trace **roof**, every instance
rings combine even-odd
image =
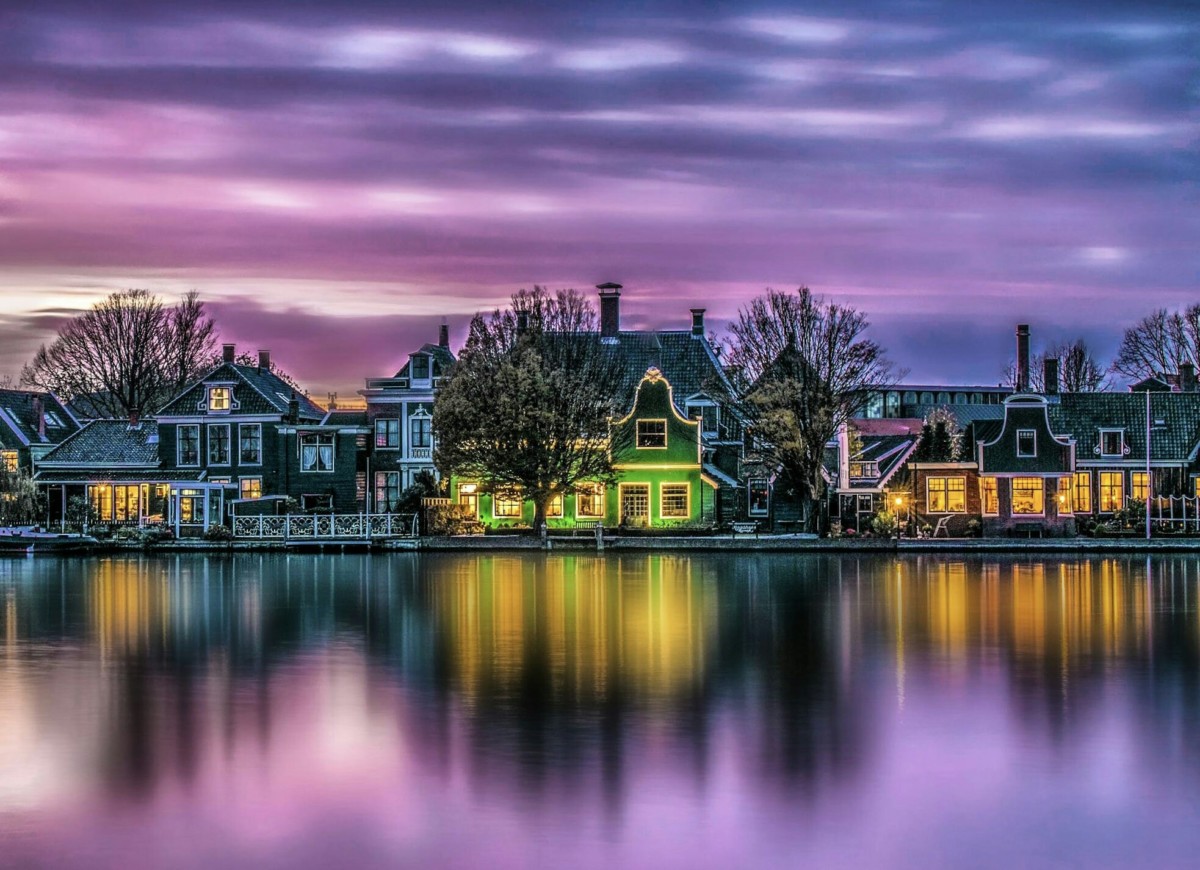
[[[657,368],[671,385],[674,402],[682,414],[686,398],[702,393],[716,394],[715,399],[723,392],[732,393],[732,388],[707,338],[703,336],[694,336],[690,330],[666,330],[662,331],[620,331],[616,341],[602,339],[599,333],[585,333],[574,336],[576,340],[594,341],[599,344],[603,352],[618,356],[623,372],[620,393],[617,398],[620,407],[631,407],[639,384],[649,368]]]
[[[1100,429],[1124,429],[1124,442],[1130,449],[1124,460],[1145,460],[1146,393],[1062,393],[1058,403],[1050,405],[1050,421],[1056,432],[1072,437],[1076,440],[1077,462],[1102,461],[1097,452]],[[1154,425],[1151,438],[1152,461],[1169,462],[1184,462],[1190,459],[1200,439],[1200,393],[1150,392],[1151,420],[1163,422]]]
[[[94,420],[45,455],[39,463],[39,467],[54,464],[81,466],[137,466],[156,467],[159,463],[157,422],[144,417],[138,428],[131,428],[127,420]]]
[[[939,409],[944,409],[953,415],[959,425],[962,429],[974,422],[984,420],[1004,420],[1004,406],[1000,404],[993,405],[983,404],[956,404],[934,403],[932,404],[918,404],[906,406],[906,410],[925,419],[932,412]]]
[[[0,447],[15,449],[33,444],[57,444],[79,430],[79,424],[67,409],[52,393],[20,390],[0,389]],[[44,426],[40,432],[34,405],[37,398],[41,398],[44,420]]]
[[[851,427],[862,437],[878,435],[919,435],[923,426],[923,419],[917,418],[855,418],[850,421]]]
[[[350,409],[348,410],[333,410],[328,412],[320,423],[325,426],[364,427],[369,425],[368,412],[364,409]]]
[[[875,489],[885,484],[889,479],[909,457],[918,444],[919,432],[915,434],[879,435],[861,436],[862,446],[861,450],[849,459],[853,462],[874,462],[878,464],[878,477],[866,478],[852,478],[849,482],[851,489]]]
[[[207,472],[197,469],[191,470],[147,468],[149,469],[119,469],[115,470],[95,469],[59,469],[41,470],[35,476],[35,480],[40,483],[83,483],[98,482],[117,483],[126,482],[167,483],[203,480]]]
[[[294,397],[298,401],[300,419],[314,421],[322,419],[326,412],[306,396],[298,392],[270,370],[261,369],[257,366],[223,363],[169,401],[155,416],[193,416],[201,412],[206,400],[205,385],[212,383],[243,383],[251,389],[241,391],[235,390],[236,414],[287,414],[289,401]]]
[[[409,378],[408,372],[413,354],[427,354],[432,356],[434,361],[432,376],[439,377],[457,360],[449,348],[438,344],[426,343],[418,350],[410,354],[410,358],[393,377],[400,378]]]

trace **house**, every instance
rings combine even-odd
[[[574,528],[581,523],[599,523],[606,527],[665,528],[712,525],[717,521],[716,494],[722,483],[705,470],[702,419],[681,415],[671,384],[659,369],[650,366],[637,386],[628,414],[612,423],[613,463],[619,477],[617,485],[583,484],[575,491],[554,499],[547,509],[547,529]],[[451,498],[488,528],[532,526],[535,506],[514,494],[486,492],[477,482],[454,478],[451,482]]]
[[[861,530],[869,527],[871,520],[885,505],[889,486],[913,454],[919,443],[923,424],[920,419],[878,418],[854,418],[840,429],[835,448],[827,452],[825,467],[826,478],[831,490],[830,517],[845,529]],[[898,506],[889,504],[892,509]]]
[[[22,470],[31,473],[41,459],[63,441],[80,429],[80,422],[55,395],[48,392],[0,389],[0,471],[11,472]]]
[[[415,478],[422,472],[438,476],[433,460],[435,446],[432,425],[433,402],[438,385],[456,359],[449,346],[449,331],[447,325],[441,325],[437,344],[425,344],[413,353],[393,377],[367,379],[365,389],[359,391],[367,403],[367,418],[370,434],[368,449],[373,487],[369,495],[369,511],[387,512],[395,509],[402,492],[413,484]]]

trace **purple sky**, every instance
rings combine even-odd
[[[389,374],[447,318],[459,342],[469,315],[532,283],[586,288],[605,279],[623,282],[626,323],[686,327],[688,306],[706,305],[717,324],[762,288],[808,286],[868,311],[880,339],[914,380],[996,382],[1010,355],[1015,322],[1033,323],[1034,345],[1083,335],[1110,357],[1121,328],[1154,308],[1196,301],[1200,259],[1197,14],[1187,3],[1015,2],[805,4],[608,3],[601,11],[567,2],[523,12],[515,4],[355,2],[222,0],[104,4],[42,0],[0,12],[0,374],[13,373],[64,317],[118,288],[141,285],[170,297],[194,286],[211,305],[227,340],[264,348],[315,392],[356,390],[364,377]]]

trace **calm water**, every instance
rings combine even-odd
[[[57,867],[566,866],[696,867],[701,866],[1195,866],[1200,842],[1200,570],[1194,559],[974,560],[760,556],[396,556],[280,556],[0,560],[0,865]]]

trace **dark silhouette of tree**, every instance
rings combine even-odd
[[[52,392],[67,401],[86,395],[99,414],[115,417],[124,416],[135,410],[151,414],[187,384],[198,378],[213,355],[215,346],[215,326],[195,291],[188,292],[177,306],[166,307],[158,296],[142,288],[116,292],[65,324],[51,344],[42,346],[22,371],[21,383]]]
[[[1113,371],[1133,381],[1178,372],[1181,363],[1190,362],[1194,364],[1200,361],[1200,303],[1189,305],[1184,311],[1171,312],[1164,308],[1156,310],[1125,331],[1122,341],[1112,365]]]
[[[614,404],[622,390],[623,370],[617,349],[604,344],[597,330],[597,314],[589,301],[573,289],[552,294],[537,286],[514,294],[509,309],[495,311],[489,316],[475,315],[463,351],[439,390],[434,407],[433,427],[437,435],[435,463],[445,472],[474,479],[493,492],[512,492],[535,503],[534,529],[543,529],[547,507],[553,498],[573,491],[579,482],[614,482],[609,422],[616,410]]]
[[[852,414],[866,392],[893,384],[892,364],[886,359],[883,348],[863,335],[869,323],[865,315],[852,308],[825,301],[804,287],[791,294],[770,289],[744,307],[730,328],[728,365],[737,382],[740,409],[749,426],[756,449],[778,469],[784,483],[795,492],[803,507],[806,528],[815,529],[818,503],[825,487],[821,471],[826,446]]]
[[[1099,361],[1083,339],[1079,338],[1073,341],[1059,343],[1035,355],[1031,360],[1029,376],[1029,389],[1034,392],[1045,392],[1044,364],[1047,359],[1059,359],[1059,389],[1063,392],[1097,392],[1109,389],[1108,367]],[[1004,372],[1005,383],[1015,389],[1017,378],[1016,361],[1010,361]]]

